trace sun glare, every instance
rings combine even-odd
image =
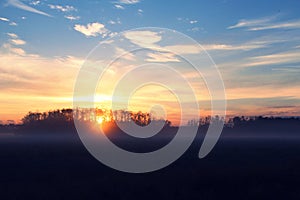
[[[102,124],[104,120],[103,121],[103,117],[98,117],[97,119],[97,123]]]

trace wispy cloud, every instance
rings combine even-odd
[[[79,20],[80,18],[80,16],[67,15],[63,17],[66,17],[64,18],[71,20],[71,21],[75,20]]]
[[[142,16],[144,11],[142,9],[138,9],[138,13],[141,17]]]
[[[196,32],[201,30],[203,31],[204,29],[198,26],[197,27],[198,20],[194,19],[179,17],[177,17],[176,20],[181,24],[183,23],[187,25],[184,25],[190,27],[186,29],[188,30],[186,31]]]
[[[113,6],[118,9],[124,10],[125,9],[122,5],[116,4]]]
[[[46,16],[51,17],[52,17],[52,16],[42,11],[36,9],[25,4],[18,0],[8,0],[8,4],[17,8],[30,12]]]
[[[198,27],[194,27],[186,30],[188,31],[197,32],[201,30],[203,30],[203,28]]]
[[[17,46],[21,45],[25,45],[26,43],[27,42],[19,38],[17,34],[13,33],[7,33],[7,35],[11,38],[9,39],[10,45],[9,43],[5,43],[3,46],[3,48],[5,48],[9,52],[20,55],[25,55],[25,51],[23,49],[12,46],[13,45],[17,45]]]
[[[136,4],[140,2],[140,0],[118,0],[120,1],[112,2],[113,4],[114,2],[114,7],[117,9],[123,10],[125,9],[124,5],[129,5]],[[140,14],[142,14],[142,12],[139,12],[143,10],[139,9],[138,12]]]
[[[160,63],[169,62],[180,62],[180,61],[175,54],[167,52],[168,53],[156,52],[154,53],[149,53],[147,54],[148,58],[145,59],[145,61],[152,62],[162,62]]]
[[[117,23],[116,22],[112,20],[111,20],[109,21],[108,22],[108,23],[113,25]]]
[[[298,51],[295,51],[291,52],[286,52],[274,54],[267,55],[261,56],[252,57],[248,58],[248,60],[249,62],[243,65],[249,67],[254,66],[274,65],[283,64],[299,63],[300,61],[300,56],[299,58],[300,52]]]
[[[101,35],[99,36],[105,37],[109,34],[109,30],[105,28],[105,25],[97,22],[93,22],[95,23],[90,23],[86,25],[84,25],[76,24],[74,27],[75,30],[83,34],[88,37],[95,37]]]
[[[59,5],[55,5],[49,4],[48,7],[49,5],[50,9],[54,9],[62,12],[67,12],[76,11],[78,10],[74,7],[69,5],[63,6]]]
[[[227,44],[210,44],[202,45],[202,47],[206,50],[246,50],[244,51],[251,50],[265,47],[265,44],[253,43],[246,43],[244,44],[237,44],[233,45]]]
[[[130,31],[124,33],[124,37],[131,41],[133,43],[141,47],[151,48],[155,50],[163,49],[180,54],[184,55],[191,54],[197,54],[202,51],[201,46],[204,50],[211,51],[248,51],[263,48],[269,46],[269,41],[251,41],[243,43],[235,44],[226,44],[222,43],[218,44],[204,44],[200,46],[193,44],[185,44],[171,45],[163,46],[158,44],[159,41],[161,41],[161,37],[158,32],[146,31]]]
[[[38,0],[37,0],[35,1],[30,2],[30,4],[35,6],[40,4],[42,2]]]
[[[300,73],[300,67],[280,67],[276,68],[272,68],[272,71],[278,71],[287,72],[296,73]]]
[[[8,36],[12,38],[19,38],[17,37],[19,36],[14,33],[7,33]]]
[[[254,27],[267,24],[267,23],[271,22],[274,18],[274,16],[270,16],[272,17],[268,17],[257,19],[249,19],[251,20],[241,19],[237,24],[227,27],[227,29],[241,28],[244,27],[248,28],[250,27]]]
[[[26,54],[25,50],[21,48],[12,46],[11,44],[7,43],[6,43],[2,45],[2,49],[5,49],[7,53],[8,52],[10,54],[18,55],[21,56],[25,56]]]
[[[11,39],[10,41],[15,45],[25,45],[26,43],[26,41],[19,39]]]
[[[176,18],[178,22],[190,24],[194,24],[198,23],[198,20],[194,19],[179,17]]]
[[[0,21],[9,22],[10,20],[8,18],[0,17]]]
[[[16,26],[19,25],[15,22],[10,22],[9,25],[12,26]]]
[[[147,31],[129,31],[124,33],[124,37],[131,41],[133,43],[139,46],[149,48],[154,47],[158,47],[158,45],[156,43],[160,41],[162,38],[157,32]]]
[[[274,21],[278,18],[275,16],[270,16],[272,17],[268,17],[257,19],[253,19],[249,20],[243,19],[241,20],[236,24],[232,26],[227,27],[227,29],[244,28],[245,28],[250,31],[257,31],[273,29],[291,29],[300,28],[300,20],[286,21]]]
[[[184,44],[180,45],[173,45],[161,47],[164,49],[167,49],[168,51],[173,52],[180,55],[191,54],[196,54],[200,53],[201,49],[198,45]]]
[[[293,29],[300,28],[300,20],[296,20],[298,21],[293,21],[278,23],[273,23],[263,26],[253,27],[249,28],[249,30],[254,31],[266,30],[271,29]]]
[[[286,105],[282,105],[284,106],[271,106],[268,108],[294,108],[297,106],[292,105],[294,106]]]
[[[17,26],[18,24],[16,22],[10,21],[10,19],[4,17],[0,17],[0,21],[7,22],[9,22],[9,25],[12,26]]]
[[[10,38],[10,40],[9,40],[11,44],[16,45],[22,45],[26,44],[26,41],[20,39],[18,35],[14,33],[7,33],[7,34]]]
[[[115,51],[116,56],[120,57],[121,55],[122,59],[123,59],[127,60],[132,61],[136,60],[136,58],[134,54],[123,49],[121,48],[117,47],[116,46]]]
[[[121,23],[120,19],[115,20],[117,21],[111,20],[109,20],[108,23],[112,25],[118,24],[122,24]]]
[[[243,44],[207,44],[201,45],[202,48],[207,51],[241,51],[239,50],[247,51],[255,49],[257,49],[265,47],[266,44],[261,43],[245,43]],[[181,54],[196,54],[200,53],[201,49],[198,45],[193,45],[184,44],[180,45],[176,45],[161,47],[167,49],[170,51],[175,52]]]
[[[136,4],[140,2],[140,0],[119,0],[119,3],[122,4]]]

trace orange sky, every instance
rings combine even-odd
[[[12,54],[0,54],[0,68],[8,72],[7,76],[2,76],[2,81],[7,80],[7,86],[1,89],[0,94],[0,119],[5,123],[6,120],[14,120],[17,122],[29,111],[39,111],[41,112],[61,108],[72,108],[72,97],[74,84],[78,71],[83,60],[79,58],[70,57],[49,59],[32,55],[21,56]],[[241,87],[230,88],[226,88],[226,92],[228,100],[228,109],[227,113],[230,115],[251,115],[270,114],[297,115],[300,109],[295,100],[288,96],[299,96],[299,86],[275,89],[270,86],[260,86],[258,87],[249,87],[245,88]],[[133,95],[129,105],[129,110],[137,111],[139,110],[148,111],[152,104],[159,104],[163,105],[168,115],[168,119],[176,123],[180,116],[179,114],[180,108],[174,95],[163,88],[155,85],[140,88]],[[198,83],[192,84],[194,85],[199,102],[201,116],[210,115],[209,95],[204,83],[200,78]],[[96,98],[96,106],[103,107],[110,107],[111,101],[111,91],[108,89],[114,85],[108,80],[113,80],[113,75],[103,80],[106,84],[107,91],[98,94]],[[287,101],[289,106],[281,106],[282,101]],[[277,99],[280,95],[288,98]],[[29,67],[18,70],[24,65]]]

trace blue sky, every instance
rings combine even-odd
[[[70,105],[65,100],[72,95],[73,83],[81,63],[89,52],[93,48],[100,42],[115,34],[128,30],[141,27],[158,27],[172,29],[183,33],[193,38],[205,48],[218,66],[224,80],[228,97],[228,108],[230,114],[241,114],[248,115],[263,114],[286,115],[300,115],[300,77],[300,22],[300,1],[256,1],[237,1],[225,0],[207,1],[191,0],[183,1],[175,0],[171,1],[151,0],[126,0],[104,1],[89,0],[85,1],[73,0],[56,1],[52,0],[5,0],[0,2],[0,41],[2,62],[0,61],[0,76],[6,78],[1,81],[1,98],[6,96],[8,100],[0,99],[0,106],[3,111],[0,117],[4,119],[20,117],[27,109],[41,110]],[[15,112],[22,103],[16,98],[20,95],[33,101],[19,113]],[[45,82],[54,79],[63,86],[57,90],[50,84]],[[68,77],[60,77],[62,73],[67,73]],[[33,77],[39,81],[32,82]]]
[[[259,32],[257,31],[247,32],[239,30],[228,30],[227,28],[234,25],[241,19],[250,20],[269,18],[273,17],[276,22],[293,20],[297,19],[298,15],[299,2],[295,1],[286,2],[278,1],[245,1],[184,1],[145,1],[129,4],[119,3],[115,1],[80,1],[76,0],[64,1],[24,1],[22,3],[53,16],[49,17],[22,10],[4,1],[0,9],[2,17],[18,24],[17,26],[8,26],[9,23],[1,22],[2,35],[1,40],[5,40],[5,33],[10,31],[18,33],[31,45],[27,47],[30,50],[35,51],[46,56],[55,56],[57,51],[57,46],[59,46],[60,55],[72,53],[79,53],[84,54],[86,50],[90,49],[99,38],[89,38],[89,40],[82,40],[82,35],[72,29],[75,24],[81,24],[85,25],[92,22],[98,22],[105,25],[111,31],[118,32],[138,27],[149,26],[169,28],[182,32],[194,38],[202,43],[217,42],[240,42],[253,38],[258,37],[263,33],[273,32],[268,30]],[[64,16],[81,17],[77,20],[68,20]],[[51,5],[56,6],[61,6],[62,8],[51,9]],[[114,5],[120,5],[124,9],[117,9]],[[120,24],[109,24],[113,21]],[[71,6],[72,8],[66,9],[66,6]],[[86,47],[81,53],[80,49]],[[80,41],[74,44],[74,40]],[[64,7],[66,11],[61,11]],[[22,17],[27,18],[22,21]],[[78,50],[72,52],[74,48]]]

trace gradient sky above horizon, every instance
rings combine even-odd
[[[208,1],[191,0],[183,1],[175,0],[171,1],[147,0],[125,0],[103,1],[89,0],[85,1],[75,0],[56,1],[52,0],[5,0],[0,2],[0,118],[3,122],[10,119],[18,121],[29,111],[47,111],[53,109],[72,106],[72,98],[74,83],[79,69],[88,53],[100,42],[117,33],[140,27],[159,27],[171,29],[181,32],[191,37],[201,44],[209,53],[219,68],[225,84],[228,101],[228,115],[257,115],[300,116],[300,1],[260,1],[256,0],[237,1],[226,0]],[[203,98],[203,105],[207,105],[207,99]],[[110,98],[104,95],[99,99],[103,99]]]

